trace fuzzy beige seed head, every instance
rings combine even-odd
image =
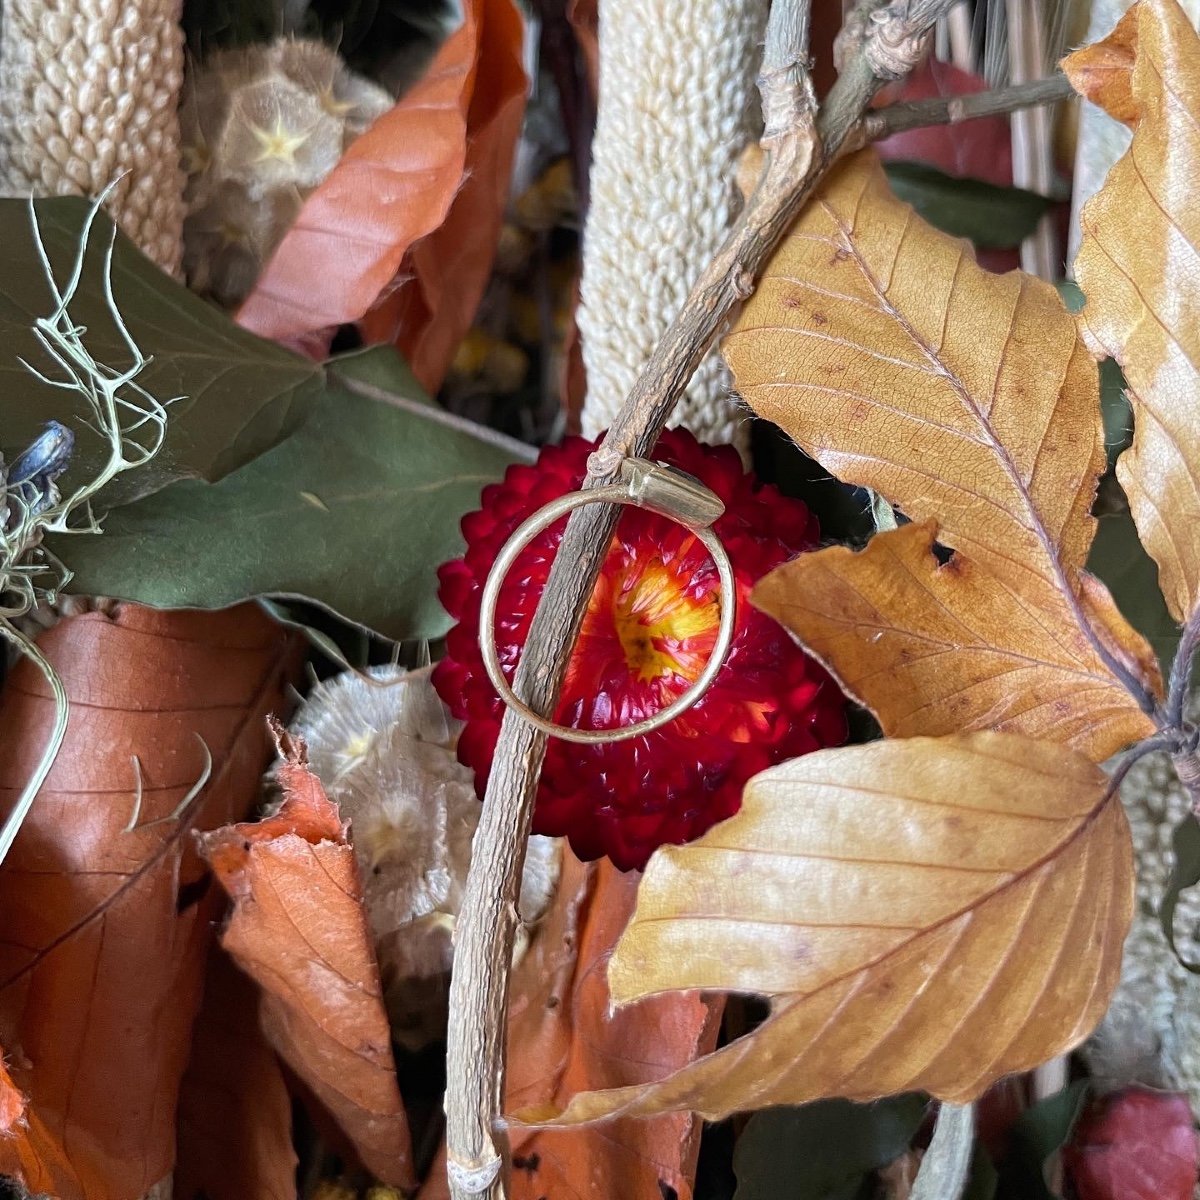
[[[231,308],[247,296],[263,266],[297,216],[304,198],[329,174],[349,144],[393,104],[389,92],[349,71],[335,52],[321,42],[283,38],[272,43],[218,52],[190,75],[181,107],[183,161],[188,174],[185,237],[185,272],[192,288]]]
[[[107,208],[123,230],[146,254],[167,271],[177,273],[181,264],[184,177],[180,167],[178,105],[185,70],[179,0],[11,0],[4,4],[0,59],[0,188],[5,196],[97,195],[116,180]]]

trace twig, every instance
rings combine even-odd
[[[1200,639],[1200,609],[1191,615],[1184,628],[1172,663],[1167,700],[1166,716],[1169,727],[1180,728],[1184,721],[1187,696],[1189,692],[1194,658]]]
[[[598,451],[591,455],[585,488],[614,483],[623,456],[648,454],[677,400],[707,350],[736,307],[751,293],[757,275],[883,82],[904,76],[918,60],[922,37],[953,0],[862,0],[841,39],[844,67],[814,126],[802,95],[786,101],[802,119],[768,144],[763,176],[737,223],[660,341]],[[521,873],[547,737],[509,710],[500,730],[457,929],[448,1036],[447,1139],[451,1195],[456,1200],[504,1196],[501,1153],[496,1144],[503,1091],[508,974]],[[619,513],[613,505],[591,505],[576,511],[569,521],[534,618],[514,684],[517,695],[541,715],[552,714],[579,627]],[[793,0],[778,0],[772,9],[774,30],[796,26],[776,9],[790,7]],[[795,36],[779,34],[772,44],[796,46]]]
[[[764,117],[763,147],[768,147],[780,138],[786,138],[810,115],[816,111],[816,100],[810,75],[808,54],[811,11],[811,0],[797,0],[793,3],[776,2],[772,5],[764,40],[764,50],[758,82]]]
[[[926,126],[953,124],[988,116],[1010,113],[1026,108],[1058,102],[1073,96],[1073,90],[1065,75],[1057,73],[1046,78],[978,93],[893,104],[870,113],[864,119],[854,142],[862,145],[888,137],[892,134]]]
[[[972,1105],[959,1105],[943,1103],[940,1108],[932,1140],[923,1158],[910,1194],[910,1200],[960,1200],[968,1180],[973,1149],[974,1125],[974,1110]]]

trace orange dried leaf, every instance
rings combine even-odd
[[[437,391],[462,339],[470,327],[489,278],[507,203],[514,154],[523,117],[527,82],[522,64],[523,22],[512,0],[467,0],[467,22],[478,43],[478,63],[466,116],[467,144],[462,180],[439,227],[414,245],[403,275],[362,320],[361,327],[368,342],[392,342],[400,349],[418,381],[429,392]]]
[[[286,799],[274,816],[217,830],[200,838],[201,851],[234,904],[221,944],[263,990],[262,1023],[267,1039],[334,1120],[368,1170],[383,1182],[410,1189],[414,1184],[408,1124],[398,1088],[377,963],[368,930],[356,860],[337,810],[305,763],[303,747],[283,741],[286,758],[277,771]]]
[[[197,1018],[189,1065],[183,1079],[178,1112],[178,1146],[172,1198],[178,1200],[296,1200],[296,1157],[293,1145],[291,1102],[279,1062],[259,1028],[260,999],[256,988],[222,951],[210,951],[202,1009]]]
[[[0,1135],[7,1135],[18,1132],[18,1124],[25,1115],[26,1105],[25,1099],[13,1081],[6,1066],[0,1060]]]
[[[1107,669],[1065,605],[1052,615],[1033,609],[971,561],[957,554],[942,566],[934,554],[935,529],[932,524],[913,524],[875,536],[861,553],[839,546],[800,556],[767,575],[753,590],[752,603],[784,624],[835,674],[844,689],[871,710],[888,736],[942,735],[986,728],[1066,744],[1097,762],[1154,731],[1154,724]],[[1137,660],[1143,677],[1158,678],[1150,647],[1113,613],[1101,610],[1107,595],[1093,579],[1084,576],[1084,603],[1096,592],[1095,626],[1125,632],[1124,655]]]
[[[749,783],[742,811],[690,845],[664,848],[651,860],[639,892],[637,910],[613,957],[609,974],[614,999],[620,1005],[675,988],[708,988],[769,993],[775,997],[771,1017],[754,1031],[658,1083],[577,1095],[562,1113],[544,1109],[522,1114],[526,1120],[568,1125],[686,1108],[715,1119],[738,1110],[838,1096],[865,1100],[918,1088],[955,1103],[973,1099],[1002,1075],[1026,1070],[1080,1043],[1103,1013],[1117,976],[1133,903],[1132,856],[1127,822],[1100,768],[1070,750],[1010,734],[977,733],[939,739],[914,738],[817,752],[766,771]]]
[[[1113,166],[1102,189],[1084,206],[1076,275],[1088,301],[1078,319],[1084,336],[1096,355],[1114,357],[1122,365],[1135,418],[1133,445],[1118,459],[1117,470],[1143,543],[1158,565],[1162,589],[1172,615],[1182,623],[1200,606],[1200,408],[1200,216],[1194,194],[1200,163],[1200,38],[1175,0],[1145,0],[1134,6],[1114,35],[1118,47],[1127,41],[1132,22],[1136,22],[1136,58],[1129,80],[1136,121],[1131,149]]]
[[[266,338],[294,338],[360,318],[394,279],[409,248],[441,224],[460,185],[466,160],[467,116],[478,60],[479,2],[465,4],[464,24],[445,41],[423,78],[347,149],[337,166],[307,200],[237,315],[240,325]]]
[[[17,1136],[0,1140],[0,1171],[63,1200],[125,1200],[142,1195],[171,1172],[175,1150],[175,1109],[219,896],[192,848],[189,833],[241,817],[256,799],[267,748],[262,719],[285,704],[284,689],[300,655],[300,642],[249,605],[217,613],[163,612],[123,604],[114,616],[92,613],[63,621],[40,637],[39,645],[61,675],[72,704],[66,741],[0,873],[0,1044],[8,1050],[13,1080],[29,1099],[28,1123]],[[10,805],[39,756],[53,719],[54,702],[41,675],[23,661],[13,670],[0,701],[0,797]],[[183,812],[175,812],[205,771],[206,754],[213,760],[208,781]]]
[[[1131,89],[1131,76],[1137,50],[1137,31],[1139,19],[1136,6],[1127,12],[1109,35],[1100,41],[1077,51],[1063,60],[1062,67],[1076,91],[1105,110],[1113,118],[1132,127],[1138,118],[1139,110]]]
[[[608,861],[584,867],[567,851],[555,905],[514,978],[509,1027],[506,1109],[563,1102],[573,1093],[587,1088],[640,1086],[682,1067],[715,1046],[721,1007],[717,1000],[693,995],[662,996],[634,1008],[610,1013],[606,969],[610,954],[635,905],[638,875],[618,872]],[[509,1194],[512,1200],[534,1200],[546,1196],[654,1197],[672,1195],[691,1200],[701,1124],[688,1114],[665,1114],[648,1121],[619,1121],[603,1129],[543,1132],[517,1128],[511,1134],[513,1168]]]

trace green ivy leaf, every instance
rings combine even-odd
[[[130,502],[184,478],[217,480],[269,449],[302,424],[312,410],[324,376],[320,366],[249,333],[161,271],[122,235],[117,235],[111,282],[116,303],[134,340],[152,360],[138,381],[159,400],[184,397],[170,405],[165,444],[151,464],[122,476],[101,494],[108,506]],[[79,398],[36,379],[17,359],[23,358],[52,378],[63,376],[38,343],[33,331],[34,320],[53,311],[55,303],[36,250],[28,204],[22,200],[0,199],[0,341],[6,349],[0,361],[0,450],[10,457],[29,443],[51,418],[72,426],[77,435],[75,460],[66,480],[91,478],[107,449],[81,422],[87,411]],[[87,329],[87,345],[98,361],[119,368],[129,362],[129,353],[109,315],[102,290],[103,264],[113,226],[107,215],[98,212],[84,263],[82,281],[71,312]],[[90,203],[78,198],[59,198],[34,202],[43,241],[60,284],[70,275]]]
[[[1184,959],[1180,954],[1176,945],[1174,925],[1174,917],[1180,895],[1183,891],[1200,883],[1200,822],[1190,814],[1174,829],[1172,838],[1173,864],[1159,912],[1161,926],[1173,953],[1184,968],[1195,974],[1200,974],[1200,964]]]
[[[1035,230],[1039,220],[1054,202],[1036,193],[1018,188],[996,186],[977,179],[954,177],[926,164],[907,161],[891,161],[884,164],[885,173],[895,194],[913,207],[922,218],[947,234],[968,238],[980,249],[1004,249],[1016,247]]]
[[[1049,1160],[1069,1139],[1087,1098],[1088,1082],[1081,1080],[1027,1108],[1014,1123],[1010,1135],[1010,1149],[999,1169],[1001,1194],[1022,1200],[1059,1200],[1059,1193],[1049,1186],[1046,1171]]]
[[[388,348],[379,348],[329,365],[331,379],[310,419],[286,441],[213,485],[188,479],[108,514],[101,538],[55,538],[51,548],[76,572],[72,592],[130,599],[161,607],[219,608],[255,595],[306,599],[393,640],[441,637],[451,623],[436,599],[436,566],[461,552],[459,520],[478,504],[481,487],[499,477],[510,463],[533,455],[527,447],[443,412],[425,401],[400,358]],[[395,402],[355,393],[359,375],[377,381],[381,360],[390,361]],[[371,393],[378,382],[361,385]]]
[[[1110,468],[1114,466],[1117,458],[1132,442],[1133,422],[1132,410],[1126,392],[1125,380],[1119,364],[1114,359],[1106,358],[1100,362],[1099,371],[1101,405],[1105,434],[1105,442]],[[1062,280],[1055,284],[1069,312],[1077,313],[1084,307],[1085,299],[1081,289],[1073,281]]]
[[[866,1105],[839,1099],[825,1100],[802,1106],[767,1109],[752,1115],[738,1141],[733,1158],[738,1182],[734,1200],[856,1200],[868,1173],[886,1165],[907,1150],[925,1115],[925,1097],[909,1094]]]
[[[1106,584],[1123,615],[1148,641],[1159,659],[1165,679],[1168,675],[1181,632],[1170,614],[1158,586],[1157,566],[1141,546],[1130,513],[1126,510],[1102,517],[1097,521],[1097,533],[1089,554],[1087,568]]]

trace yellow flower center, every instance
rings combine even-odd
[[[694,680],[702,669],[711,648],[711,639],[719,625],[719,602],[715,594],[697,598],[688,594],[679,578],[661,560],[655,559],[632,570],[618,589],[613,605],[614,626],[630,671],[640,682],[647,683],[668,675],[677,675],[689,681]]]

